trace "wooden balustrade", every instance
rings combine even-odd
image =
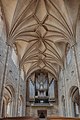
[[[64,117],[54,116],[50,116],[52,117],[47,117],[47,120],[80,120],[80,118],[76,118],[68,117]]]
[[[8,117],[4,118],[0,118],[0,120],[39,120],[39,118],[29,117]],[[65,117],[53,116],[54,117],[50,116],[52,117],[47,117],[47,120],[80,120],[80,118],[75,118],[69,117]]]
[[[38,118],[30,117],[26,116],[24,117],[12,117],[0,118],[0,120],[38,120]]]

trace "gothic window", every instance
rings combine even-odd
[[[71,53],[71,49],[69,49],[67,53],[67,65],[70,64],[71,60],[71,56],[72,58]]]
[[[13,101],[14,103],[13,98],[13,94],[12,89],[8,86],[7,86],[4,91],[4,96],[3,105],[3,109],[4,113],[3,113],[5,117],[12,117],[13,113],[12,115],[13,109]]]
[[[32,79],[29,79],[29,95],[30,99],[34,98],[35,94],[35,87],[33,82]]]
[[[18,57],[16,53],[16,48],[15,46],[15,50],[13,47],[12,50],[12,59],[15,65],[18,66]]]
[[[21,97],[20,95],[18,102],[18,116],[22,116],[22,108],[23,102]]]
[[[54,80],[52,79],[50,84],[49,87],[49,95],[50,99],[53,98],[54,99],[55,98],[54,85]]]
[[[6,101],[4,97],[3,101],[3,105],[2,112],[2,117],[6,117]]]
[[[7,116],[10,116],[8,117],[12,116],[12,106],[13,108],[12,104],[12,100],[10,99],[7,104]]]
[[[79,117],[79,112],[80,106],[79,108],[80,104],[79,99],[80,101],[79,91],[78,87],[74,86],[71,88],[71,94],[70,92],[71,96],[71,104],[70,102],[71,106],[72,114],[74,117]]]
[[[21,77],[24,81],[24,72],[22,68],[21,71]]]

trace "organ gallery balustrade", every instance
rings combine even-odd
[[[8,118],[0,118],[0,120],[39,120],[38,118],[33,118],[33,117],[8,117]],[[80,118],[72,118],[72,117],[58,117],[59,116],[49,117],[47,118],[47,120],[80,120]],[[41,120],[41,119],[40,120]]]
[[[62,117],[54,116],[50,116],[52,117],[47,117],[47,120],[80,120],[80,118],[76,118],[68,117]]]

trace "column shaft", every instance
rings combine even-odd
[[[76,49],[75,49],[75,46],[76,44],[72,48],[73,48],[74,57],[75,57],[76,74],[77,73],[77,84],[79,89],[79,96],[80,96],[80,74],[79,74],[79,66],[78,66],[78,60],[77,60]],[[80,100],[79,100],[79,116],[80,116]],[[80,97],[79,97],[80,98]]]
[[[3,102],[4,92],[6,80],[6,76],[7,68],[8,57],[9,51],[9,46],[7,44],[7,51],[5,61],[3,74],[2,83],[1,87],[0,100],[0,118],[2,116],[2,112]]]

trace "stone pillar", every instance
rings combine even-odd
[[[9,50],[9,45],[7,45],[7,50],[6,48],[7,52],[6,53],[6,57],[4,66],[3,77],[1,81],[2,81],[1,89],[0,96],[0,118],[2,115],[2,111],[3,103],[4,91],[6,81],[6,77],[7,67],[8,58]]]
[[[24,87],[23,92],[24,90],[23,97],[23,101],[22,112],[22,116],[26,116],[26,80],[22,81],[24,82]]]
[[[77,83],[79,90],[79,96],[80,94],[80,78],[79,69],[77,57],[76,50],[76,45],[78,44],[74,44],[72,47],[74,55],[75,63],[77,76]],[[79,101],[79,118],[80,116],[80,99]]]
[[[64,80],[65,92],[65,105],[66,109],[65,107],[66,112],[66,116],[68,116],[68,103],[67,98],[68,100],[67,95],[67,90],[66,92],[67,88],[67,85],[64,73],[64,69],[63,72]]]
[[[16,101],[16,116],[18,116],[18,106],[19,108],[18,104],[20,93],[20,76],[21,72],[20,69],[20,65],[19,68],[19,78],[17,82],[17,89],[16,98],[17,96]]]
[[[26,85],[26,115],[30,115],[29,108],[30,110],[29,99],[29,80],[27,78]]]

